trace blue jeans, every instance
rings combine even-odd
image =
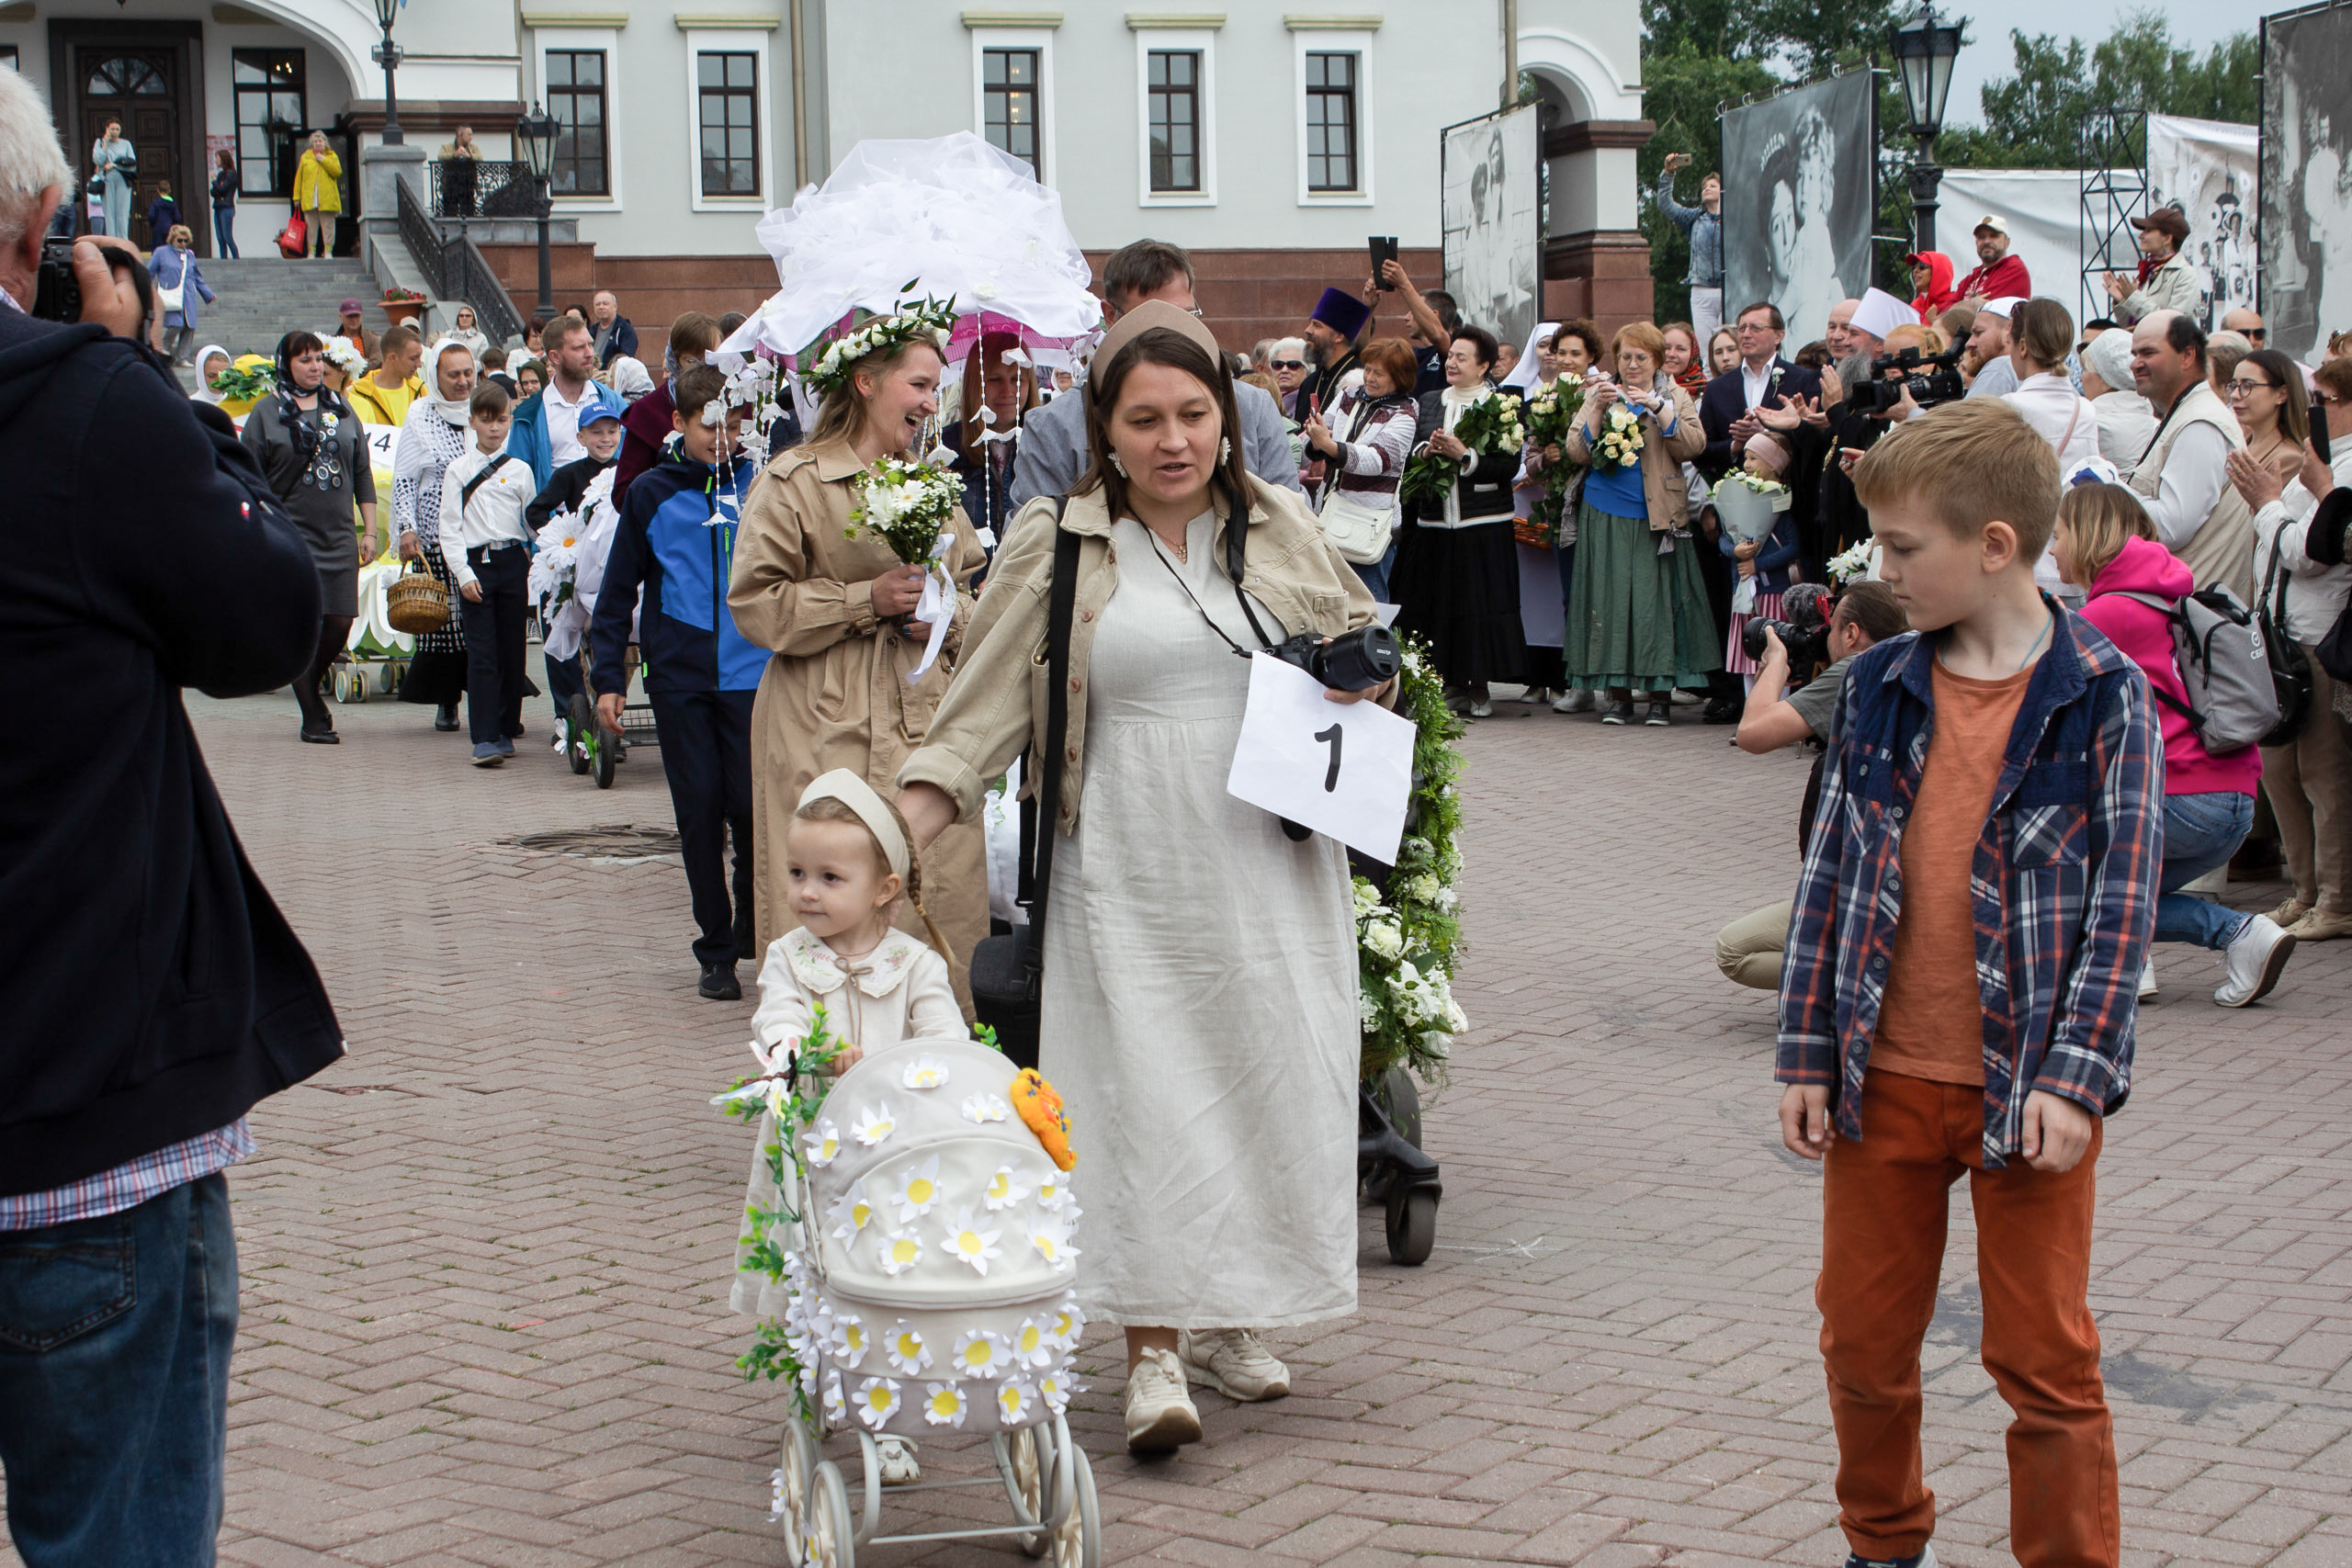
[[[2219,792],[2165,796],[2164,846],[2154,931],[2155,941],[2191,942],[2212,951],[2225,948],[2242,932],[2252,916],[2176,890],[2227,863],[2250,830],[2255,802],[2250,795]]]
[[[209,1568],[221,1519],[228,1374],[237,1320],[239,1279],[225,1177],[215,1173],[113,1215],[0,1235],[0,1465],[6,1469],[8,1528],[26,1568],[93,1568],[100,1563]]]
[[[238,258],[240,254],[236,245],[233,231],[235,211],[233,208],[216,207],[212,209],[216,255],[222,258]]]
[[[1397,554],[1397,547],[1394,539],[1378,562],[1368,564],[1350,563],[1372,596],[1375,603],[1391,603],[1389,577]]]

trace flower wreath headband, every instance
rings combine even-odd
[[[852,367],[876,353],[893,353],[909,343],[926,342],[944,357],[955,321],[953,301],[927,298],[912,304],[902,299],[897,310],[888,316],[876,316],[836,335],[818,353],[803,372],[806,381],[821,398],[848,384]]]

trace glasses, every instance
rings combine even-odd
[[[2266,341],[2267,330],[2262,328],[2252,328],[2245,330],[2245,335],[2251,341],[2258,344]]]
[[[2277,389],[2276,385],[2265,379],[2253,379],[2243,378],[2233,378],[2228,385],[2231,395],[2237,395],[2257,389]]]
[[[1306,368],[1306,361],[1277,359],[1271,362],[1272,368],[1278,370],[1303,370]]]

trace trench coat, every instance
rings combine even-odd
[[[959,658],[974,604],[968,588],[987,558],[960,506],[951,519],[950,570],[959,586],[954,616],[938,659],[917,683],[904,678],[922,661],[928,627],[876,621],[870,604],[871,581],[899,564],[888,546],[866,535],[847,538],[861,462],[846,442],[834,440],[794,447],[777,457],[753,482],[745,500],[728,600],[741,635],[773,653],[758,686],[752,725],[756,938],[761,950],[792,926],[784,853],[785,834],[804,788],[820,773],[839,767],[855,771],[889,800],[903,762],[922,745]],[[976,820],[951,827],[920,854],[924,907],[941,931],[958,1001],[970,1014],[968,965],[973,949],[989,930],[983,831]],[[907,901],[900,908],[899,928],[927,942],[921,919]]]

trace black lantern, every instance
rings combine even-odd
[[[1955,60],[1962,40],[1961,26],[1939,20],[1931,4],[1923,4],[1916,14],[1889,28],[1889,44],[1905,96],[1910,132],[1918,141],[1918,150],[1908,173],[1915,219],[1917,249],[1924,253],[1935,248],[1934,229],[1941,172],[1934,161],[1933,144],[1943,119]]]
[[[560,126],[536,101],[527,114],[518,118],[514,127],[513,137],[533,178],[537,198],[538,296],[533,317],[542,323],[553,318],[549,229],[552,194],[550,177],[555,144]],[[377,0],[380,6],[390,0]]]
[[[385,118],[381,140],[386,146],[404,144],[404,134],[398,117],[395,72],[405,51],[392,39],[392,29],[399,7],[406,0],[374,0],[373,7],[382,36],[381,41],[371,49],[371,57],[381,66],[384,75]]]

